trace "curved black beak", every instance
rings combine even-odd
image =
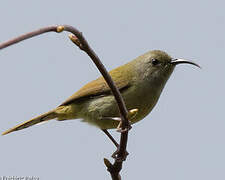
[[[198,67],[199,68],[201,68],[198,64],[191,61],[188,61],[184,59],[172,59],[171,64],[175,65],[182,64],[191,64]]]

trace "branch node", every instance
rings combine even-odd
[[[63,31],[64,31],[65,27],[63,26],[57,26],[57,27],[56,31],[57,29],[57,33],[59,33]]]
[[[118,162],[122,162],[127,160],[126,159],[129,154],[126,150],[125,152],[121,157],[117,156],[119,155],[119,146],[117,149],[111,156],[113,158]]]
[[[121,180],[121,177],[119,173],[122,167],[120,164],[116,164],[116,165],[111,164],[111,163],[108,159],[104,158],[104,164],[106,165],[107,169],[110,173],[112,177],[113,180]]]

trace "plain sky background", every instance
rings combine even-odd
[[[0,43],[21,34],[49,25],[68,24],[77,27],[85,36],[108,70],[123,64],[149,50],[158,49],[164,50],[174,57],[192,60],[203,66],[201,70],[189,65],[181,65],[175,69],[162,94],[158,103],[150,115],[134,126],[129,135],[128,150],[130,154],[123,166],[122,178],[132,180],[138,179],[171,180],[225,180],[225,117],[224,113],[225,71],[225,3],[221,0],[191,0],[187,1],[173,0],[132,1],[128,0],[121,1],[117,0],[111,1],[97,0],[93,1],[81,0],[50,1],[42,0],[35,1],[21,0],[17,1],[7,0],[1,0],[0,7],[1,26],[0,31]],[[87,55],[74,46],[67,37],[67,33],[58,34],[50,33],[29,40],[0,51],[0,78],[1,86],[0,90],[1,132],[35,116],[45,112],[57,106],[86,83],[98,77],[99,73]],[[103,157],[109,158],[115,150],[112,144],[102,132],[96,128],[76,120],[60,122],[54,120],[47,123],[35,126],[4,136],[0,136],[0,177],[7,176],[33,176],[38,177],[42,180],[83,179],[111,179],[103,163]],[[113,134],[118,137],[118,133],[113,130]]]

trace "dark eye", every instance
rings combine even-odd
[[[160,63],[159,60],[158,60],[154,58],[152,58],[151,61],[153,65],[156,65]]]

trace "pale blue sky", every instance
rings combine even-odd
[[[47,25],[58,24],[69,24],[75,26],[82,32],[107,68],[111,69],[123,64],[149,50],[158,49],[164,50],[176,58],[184,58],[195,61],[202,66],[202,70],[187,65],[178,66],[166,86],[157,105],[149,116],[134,126],[129,135],[128,150],[130,154],[124,164],[122,175],[125,179],[133,180],[137,179],[172,180],[225,180],[225,120],[224,116],[225,68],[224,54],[225,44],[225,21],[224,2],[219,0],[212,1],[194,0],[185,1],[175,0],[134,1],[124,0],[105,1],[101,0],[90,1],[84,0],[46,1],[42,0],[36,1],[21,0],[17,1],[7,0],[0,3],[1,26],[0,31],[0,42]],[[62,34],[50,33],[21,43],[0,51],[0,80],[1,84],[0,103],[1,115],[0,128],[1,132],[17,124],[57,106],[87,82],[98,77],[99,73],[89,58],[68,40],[66,33]],[[0,137],[1,148],[0,153],[0,176],[33,176],[38,177],[42,180],[81,179],[111,179],[103,163],[103,157],[109,157],[115,149],[109,140],[98,129],[75,120],[62,122],[53,121]],[[114,135],[119,136],[116,132],[112,131]]]

